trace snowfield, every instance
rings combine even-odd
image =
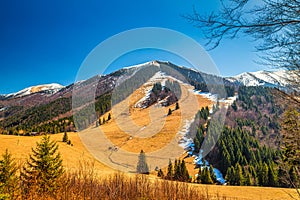
[[[28,95],[39,92],[44,91],[44,92],[48,91],[49,93],[53,94],[57,92],[63,88],[65,87],[61,85],[56,83],[51,83],[53,84],[48,84],[33,86],[26,88],[18,92],[5,95],[7,97],[20,97]]]

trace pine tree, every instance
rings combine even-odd
[[[252,185],[257,186],[259,185],[259,183],[257,175],[255,168],[251,165],[250,164],[249,171],[253,179],[252,184]]]
[[[201,170],[200,181],[202,184],[212,184],[213,182],[211,178],[210,172],[208,168],[209,167],[205,167]]]
[[[22,186],[27,193],[32,187],[36,187],[36,191],[39,193],[50,193],[55,191],[59,187],[58,183],[58,179],[61,177],[64,172],[61,156],[59,152],[57,152],[58,146],[56,142],[50,140],[50,136],[45,135],[42,139],[37,145],[36,149],[32,149],[32,153],[26,163],[21,172],[21,176]]]
[[[236,163],[235,170],[235,185],[243,186],[242,185],[244,184],[244,180],[242,168],[239,163]]]
[[[138,158],[137,168],[135,169],[137,169],[137,173],[144,174],[149,174],[149,170],[148,165],[146,161],[146,156],[144,151],[142,149],[141,151]]]
[[[173,168],[173,166],[171,160],[169,160],[168,169],[167,173],[167,177],[165,177],[169,180],[172,180],[173,178],[174,173]]]
[[[168,114],[168,116],[172,114],[172,110],[169,108],[168,112],[167,116]]]
[[[181,176],[181,164],[180,160],[175,159],[174,166],[174,180],[180,180]]]
[[[268,176],[268,183],[269,181],[268,186],[270,186],[274,187],[278,186],[278,177],[276,173],[271,165],[269,165]]]
[[[227,181],[230,185],[234,185],[235,184],[234,177],[234,170],[233,166],[232,166],[228,168],[227,173],[225,177]]]
[[[177,110],[181,107],[179,107],[179,103],[177,102],[176,101],[175,110]]]
[[[212,180],[214,183],[217,181],[217,178],[215,174],[214,169],[212,165],[210,165],[209,169]]]
[[[253,185],[251,174],[250,174],[247,170],[245,174],[244,185],[249,186]]]
[[[160,168],[157,175],[157,176],[163,178],[164,178],[164,174],[162,170]]]
[[[183,159],[180,165],[180,173],[181,171],[180,176],[180,180],[185,182],[189,181],[189,174],[185,164],[185,162]]]
[[[2,160],[0,160],[0,194],[4,194],[5,195],[10,199],[14,199],[14,192],[18,186],[18,182],[16,172],[17,174],[17,169],[16,164],[12,156],[8,151],[7,148],[5,152],[2,156]]]
[[[66,143],[68,142],[68,137],[67,132],[64,132],[64,133],[62,141]]]
[[[268,178],[268,171],[269,171],[268,167],[266,163],[264,163],[260,165],[259,170],[259,184],[262,186],[268,186],[269,181]]]

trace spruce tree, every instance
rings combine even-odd
[[[58,151],[58,146],[56,142],[50,140],[50,136],[45,135],[42,138],[41,142],[37,143],[37,145],[35,149],[32,148],[32,153],[29,158],[26,162],[21,172],[21,177],[22,187],[27,193],[31,188],[35,187],[37,192],[42,194],[49,193],[53,192],[59,187],[58,180],[63,174],[64,170],[60,153],[56,151]]]
[[[180,160],[175,159],[174,166],[174,180],[180,180],[181,176],[181,165]]]
[[[201,183],[201,175],[202,171],[201,173],[201,167],[199,167],[199,169],[196,180],[197,183]]]
[[[268,167],[266,163],[262,163],[264,164],[260,164],[259,171],[259,185],[264,186],[268,186],[269,181],[268,178],[268,171],[269,171]]]
[[[185,164],[185,162],[183,159],[180,165],[180,173],[181,171],[180,176],[180,180],[185,182],[189,181],[189,174]]]
[[[210,172],[208,168],[209,167],[205,167],[201,170],[200,181],[202,184],[212,184],[213,182],[211,178]]]
[[[217,178],[214,172],[214,169],[212,165],[210,165],[209,169],[211,177],[213,182],[216,182],[217,180]]]
[[[164,174],[162,170],[160,168],[157,175],[157,176],[163,178],[164,178]]]
[[[245,174],[244,185],[249,186],[253,185],[251,174],[250,174],[247,170]]]
[[[7,198],[12,199],[14,199],[14,190],[15,192],[18,186],[18,182],[16,172],[17,174],[17,169],[16,164],[12,156],[8,151],[7,148],[2,156],[2,160],[0,160],[0,194],[7,196]]]
[[[67,132],[64,132],[64,133],[62,141],[66,143],[68,142],[68,137]]]
[[[137,169],[136,167],[137,173],[144,174],[149,174],[149,170],[148,165],[146,161],[146,156],[144,151],[142,149],[141,151],[138,158]]]
[[[179,108],[179,103],[177,102],[176,101],[175,110],[178,110]]]
[[[268,186],[270,186],[274,187],[278,186],[278,178],[277,173],[276,173],[271,165],[269,165],[268,176],[268,183],[269,181]]]
[[[168,114],[168,116],[172,114],[172,110],[169,108],[168,112],[167,116]]]
[[[172,180],[173,178],[174,173],[173,170],[173,166],[171,160],[169,160],[168,168],[167,175],[166,179],[167,177],[167,179]]]
[[[242,185],[244,184],[244,180],[242,168],[239,163],[236,163],[235,170],[235,185],[243,186]]]

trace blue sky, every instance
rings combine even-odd
[[[5,94],[17,91],[32,85],[56,82],[65,85],[71,84],[75,80],[78,69],[85,58],[93,48],[106,39],[120,32],[139,27],[160,27],[172,29],[183,33],[193,38],[201,44],[205,43],[199,30],[187,22],[181,15],[191,13],[194,5],[199,12],[208,12],[219,7],[218,0],[153,0],[149,1],[133,0],[115,0],[105,1],[101,0],[87,1],[63,1],[55,0],[49,1],[31,0],[25,1],[5,0],[0,2],[0,64],[1,68],[0,77],[0,94]],[[252,62],[257,58],[251,40],[246,38],[242,38],[231,41],[225,41],[216,49],[209,53],[223,76],[235,75],[247,71],[256,71],[264,68]],[[130,59],[121,59],[116,63],[124,66],[136,64],[145,59],[145,57],[134,60],[134,56],[129,56]],[[155,50],[156,54],[149,55],[149,61],[153,58],[162,59],[166,58],[164,53]]]

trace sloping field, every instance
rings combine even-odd
[[[82,143],[77,133],[68,133],[68,136],[71,141],[73,146],[68,145],[62,142],[63,134],[55,134],[50,136],[51,140],[57,141],[59,146],[59,151],[62,155],[63,163],[66,168],[70,170],[78,169],[79,165],[79,162],[83,162],[85,161],[90,162],[94,162],[96,169],[101,173],[106,173],[113,172],[113,170],[99,162],[89,153]],[[8,149],[15,159],[19,164],[23,163],[29,156],[31,152],[31,148],[35,148],[36,142],[40,141],[42,136],[20,136],[0,135],[0,153],[1,153]]]
[[[200,192],[214,196],[226,197],[232,199],[263,200],[286,200],[293,199],[290,195],[296,197],[296,193],[294,189],[273,188],[257,187],[235,186],[202,185],[196,184],[190,184],[194,187],[198,188]],[[107,176],[107,175],[115,172],[115,171],[101,163],[95,160],[91,154],[87,150],[81,142],[79,137],[77,133],[69,133],[69,138],[74,145],[72,146],[67,145],[64,143],[60,142],[63,136],[63,134],[52,135],[50,139],[58,141],[59,147],[59,151],[62,155],[64,164],[68,169],[72,169],[74,170],[79,168],[79,162],[84,160],[89,161],[95,161],[95,170],[99,176]],[[41,137],[39,136],[33,136],[29,137],[23,136],[14,136],[0,135],[0,155],[7,149],[11,152],[18,163],[23,162],[28,156],[31,151],[31,147],[35,147],[36,142],[40,141]],[[155,180],[156,176],[149,175],[151,179]]]
[[[199,109],[206,106],[211,107],[213,103],[211,100],[194,94],[193,90],[193,86],[181,83],[181,97],[178,102],[181,109],[175,110],[175,104],[168,107],[162,107],[158,105],[153,105],[148,108],[143,109],[134,107],[137,102],[146,95],[144,86],[138,89],[129,97],[113,107],[111,113],[112,119],[99,127],[86,129],[80,133],[80,137],[92,154],[100,161],[116,169],[129,172],[135,171],[135,169],[139,153],[142,149],[146,153],[150,169],[153,170],[157,167],[161,168],[167,165],[169,159],[174,159],[180,157],[184,152],[183,148],[177,145],[182,136],[178,132],[185,132]],[[169,109],[173,110],[172,115],[167,115]],[[108,113],[103,116],[107,119]]]

